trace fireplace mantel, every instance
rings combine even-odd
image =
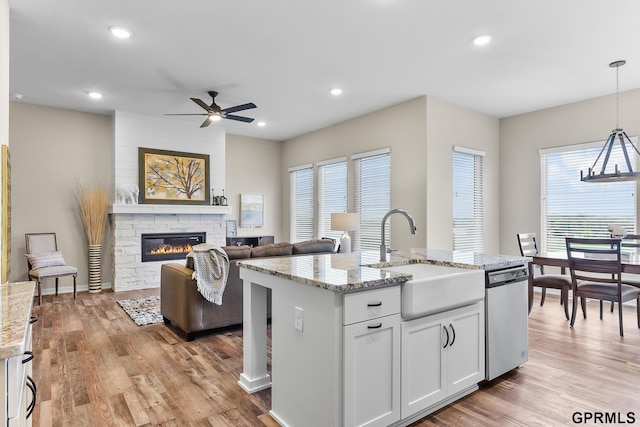
[[[200,215],[204,214],[215,215],[224,215],[231,214],[231,206],[190,205],[181,205],[141,204],[113,204],[109,206],[109,214],[129,214],[160,215],[165,214],[169,215],[178,214],[193,214]]]

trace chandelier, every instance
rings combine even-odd
[[[586,175],[581,170],[581,181],[586,182],[606,182],[636,180],[640,180],[640,172],[634,172],[632,164],[629,155],[627,144],[640,156],[640,152],[636,146],[631,140],[623,129],[619,127],[618,121],[619,117],[619,68],[627,63],[623,59],[609,64],[609,66],[616,69],[616,128],[612,131],[598,156]],[[624,158],[626,169],[620,170],[618,164],[615,164],[613,168],[607,168],[611,154],[617,141],[619,142],[622,154]],[[598,163],[603,156],[599,173],[596,173]]]

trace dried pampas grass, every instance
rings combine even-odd
[[[101,245],[107,220],[108,204],[108,195],[106,190],[102,188],[94,187],[92,188],[85,188],[81,189],[78,199],[80,214],[87,237],[89,245]]]

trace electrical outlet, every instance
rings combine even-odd
[[[294,328],[302,333],[303,329],[303,309],[301,308],[296,306],[295,309],[294,324]]]

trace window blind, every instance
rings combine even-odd
[[[301,241],[308,240],[313,238],[313,169],[312,164],[297,168],[293,168],[289,170],[290,178],[290,241],[295,243]]]
[[[628,233],[636,234],[636,181],[608,182],[601,183],[595,182],[584,183],[580,179],[580,170],[586,173],[604,146],[603,142],[581,144],[540,151],[541,177],[541,239],[540,243],[542,251],[566,251],[565,237],[609,237],[608,224],[617,224],[625,227]],[[612,150],[609,163],[623,165],[624,159],[621,150]],[[637,136],[632,141],[637,145]],[[632,162],[636,163],[634,154]]]
[[[331,161],[322,162],[318,164],[318,237],[329,237],[339,240],[344,230],[331,230],[331,213],[347,212],[347,162],[345,157]]]
[[[352,242],[354,250],[376,250],[380,248],[381,230],[381,223],[383,216],[390,210],[390,150],[385,149],[380,151],[359,154],[352,157],[354,164],[354,191],[354,211],[359,213],[360,221],[360,228],[354,235]],[[390,247],[391,229],[387,226],[386,233],[386,245]]]
[[[482,252],[484,239],[483,178],[483,153],[461,148],[462,149],[454,149],[453,158],[453,251],[469,251]]]

